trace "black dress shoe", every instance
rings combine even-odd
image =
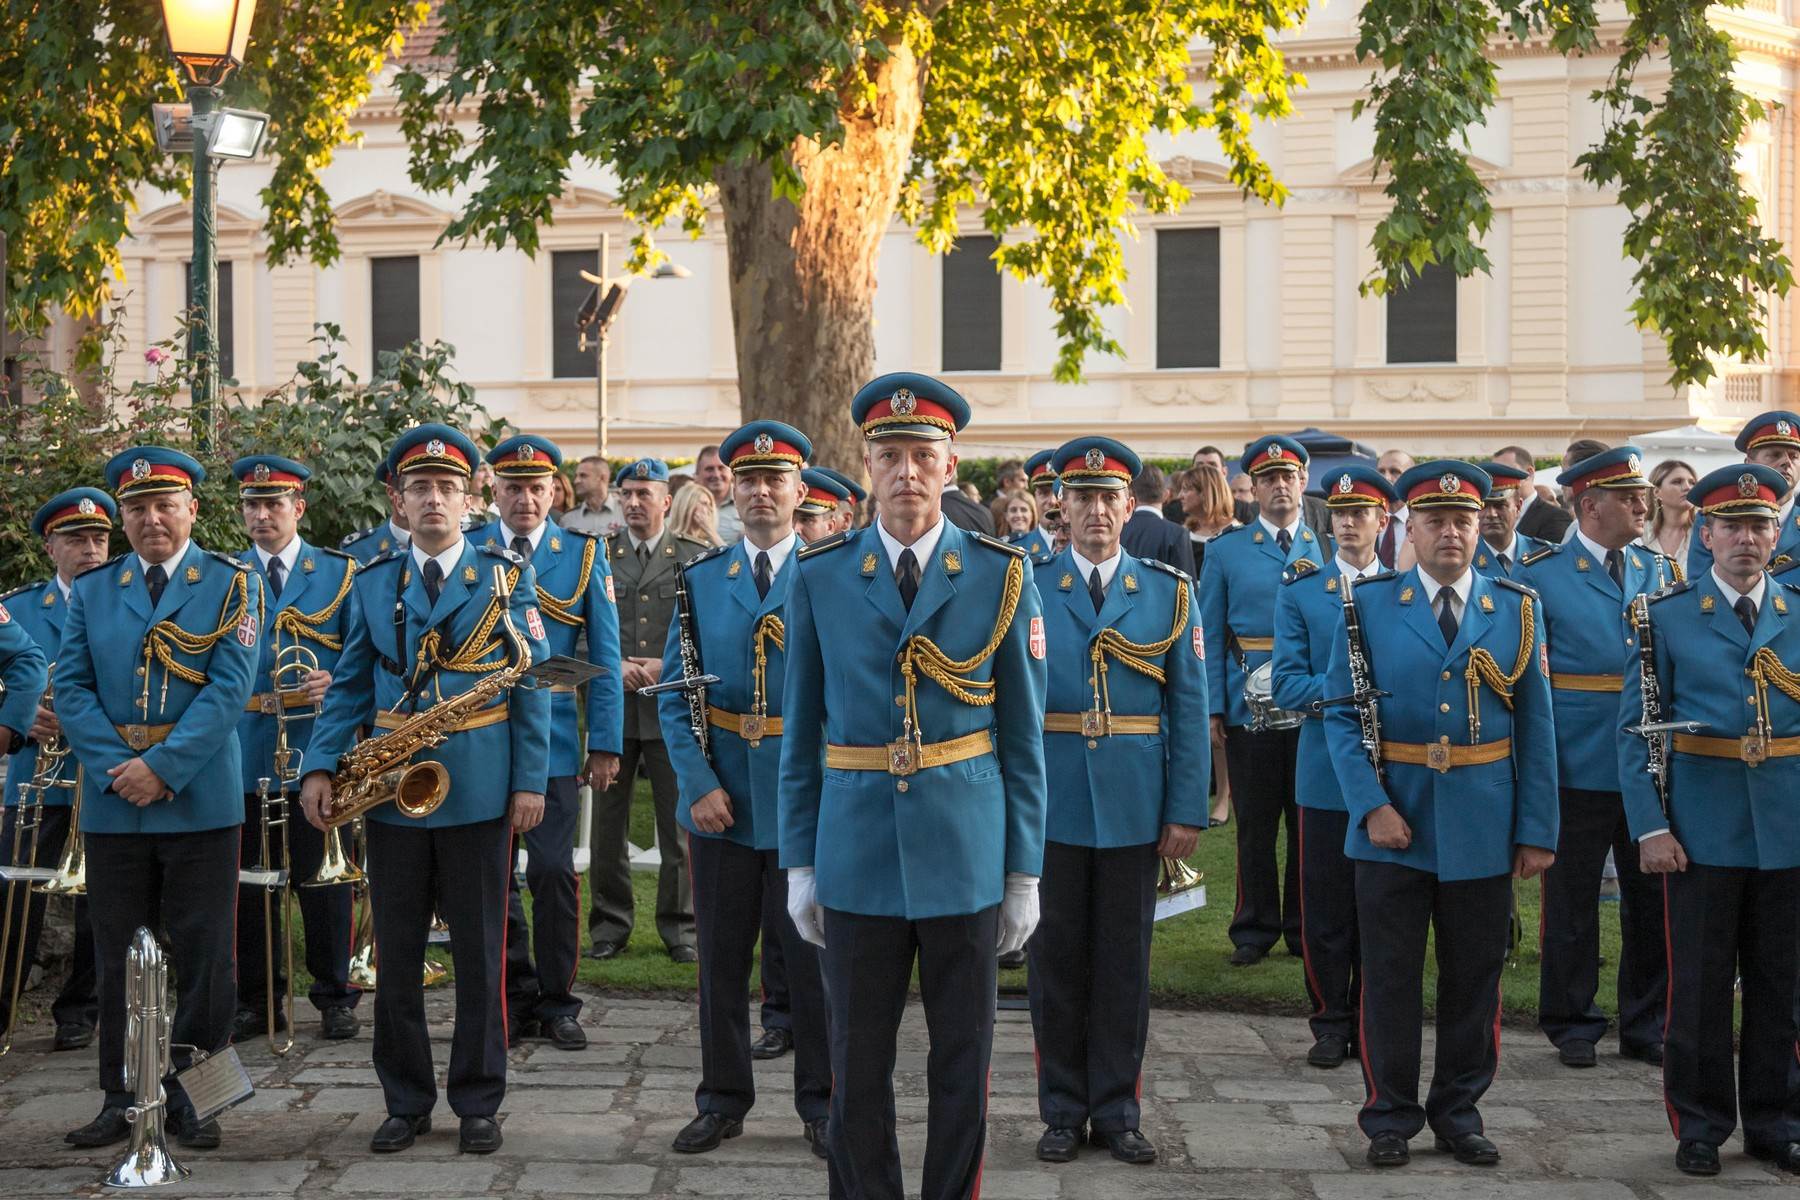
[[[1347,1039],[1337,1034],[1326,1034],[1317,1039],[1307,1056],[1307,1062],[1312,1066],[1325,1069],[1332,1069],[1341,1065],[1348,1058],[1349,1048]]]
[[[516,1048],[526,1040],[532,1038],[537,1038],[541,1032],[539,1023],[536,1019],[526,1018],[509,1024],[507,1048]]]
[[[94,1119],[87,1124],[66,1134],[63,1139],[68,1144],[82,1148],[97,1148],[109,1146],[127,1140],[130,1135],[130,1126],[125,1115],[125,1108],[121,1106],[105,1106]]]
[[[233,1040],[239,1042],[269,1033],[266,1011],[262,1008],[238,1010],[233,1023]],[[275,1016],[275,1033],[285,1033],[289,1027],[284,1013],[278,1010]]]
[[[1267,954],[1266,949],[1250,945],[1239,945],[1234,950],[1229,961],[1232,966],[1246,966],[1258,964]]]
[[[474,1154],[488,1154],[497,1151],[501,1146],[503,1140],[500,1125],[493,1117],[471,1116],[460,1119],[459,1152]]]
[[[1378,1135],[1371,1140],[1366,1156],[1367,1162],[1378,1168],[1387,1168],[1403,1166],[1410,1162],[1410,1152],[1407,1140],[1396,1134],[1387,1133]]]
[[[587,1035],[574,1016],[559,1016],[551,1019],[544,1031],[556,1049],[571,1051],[585,1049],[588,1044]]]
[[[1040,1161],[1059,1163],[1074,1161],[1078,1156],[1080,1144],[1085,1137],[1082,1128],[1048,1127],[1038,1141],[1036,1148],[1036,1156]]]
[[[1497,1164],[1501,1157],[1498,1148],[1480,1133],[1464,1133],[1447,1138],[1440,1136],[1435,1139],[1436,1149],[1452,1154],[1458,1162],[1467,1165],[1488,1166]]]
[[[699,957],[696,947],[687,945],[679,945],[668,948],[668,955],[672,962],[679,964],[692,964],[697,963]]]
[[[376,1153],[392,1153],[404,1150],[412,1146],[417,1136],[427,1134],[431,1131],[431,1120],[429,1114],[415,1117],[391,1115],[385,1119],[371,1138],[370,1149]]]
[[[1790,1142],[1765,1143],[1746,1140],[1746,1150],[1754,1158],[1772,1163],[1787,1172],[1800,1174],[1800,1143]]]
[[[218,1148],[221,1142],[221,1130],[215,1118],[198,1123],[191,1108],[171,1110],[166,1121],[166,1129],[175,1136],[178,1145],[187,1149],[210,1150]]]
[[[1697,1176],[1717,1176],[1721,1169],[1717,1146],[1693,1140],[1681,1140],[1678,1145],[1675,1161],[1678,1170],[1685,1174]]]
[[[1117,1131],[1103,1131],[1090,1129],[1089,1139],[1092,1144],[1107,1148],[1114,1159],[1136,1165],[1152,1164],[1158,1155],[1155,1147],[1136,1129]]]
[[[751,1053],[753,1059],[761,1061],[776,1059],[789,1052],[794,1044],[791,1030],[776,1027],[765,1028],[761,1036],[752,1044]]]
[[[333,1006],[322,1010],[320,1019],[321,1035],[325,1040],[346,1040],[354,1038],[359,1031],[360,1021],[352,1009],[341,1006]]]
[[[828,1118],[819,1118],[805,1123],[804,1130],[804,1139],[810,1144],[813,1155],[825,1160],[828,1156]]]
[[[743,1127],[741,1119],[730,1118],[716,1113],[701,1113],[679,1132],[672,1143],[672,1150],[681,1153],[703,1153],[716,1149],[723,1140],[740,1136]]]
[[[82,1049],[92,1043],[95,1033],[94,1026],[76,1022],[58,1024],[55,1031],[53,1051],[65,1051]]]
[[[1620,1050],[1621,1056],[1655,1066],[1662,1066],[1664,1059],[1664,1048],[1662,1042],[1655,1042],[1634,1047],[1621,1043]]]
[[[1558,1046],[1559,1058],[1563,1065],[1575,1068],[1591,1068],[1597,1065],[1596,1048],[1594,1042],[1583,1039],[1571,1039]]]
[[[1023,967],[1026,962],[1026,953],[1024,948],[997,955],[997,966],[1001,969],[1015,969]]]
[[[616,957],[625,949],[624,943],[613,941],[595,941],[585,953],[584,957],[594,960],[603,961]]]

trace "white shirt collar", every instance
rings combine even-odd
[[[410,545],[411,539],[410,531],[400,528],[390,519],[387,523],[392,537],[398,546]]]
[[[422,573],[426,562],[434,560],[438,562],[443,572],[444,579],[448,580],[451,572],[461,558],[466,540],[459,536],[456,542],[443,552],[435,556],[426,554],[418,545],[411,545],[411,552],[414,563]]]
[[[1718,588],[1728,607],[1735,607],[1736,600],[1747,595],[1760,613],[1766,591],[1767,573],[1759,573],[1757,580],[1751,591],[1747,593],[1740,592],[1721,577],[1715,565],[1710,571],[1713,582]]]
[[[666,524],[652,539],[640,540],[627,525],[626,530],[629,542],[634,552],[638,551],[647,545],[653,549],[660,543],[667,530]]]
[[[1504,547],[1498,548],[1494,546],[1483,537],[1481,542],[1488,552],[1495,555],[1505,555],[1510,559],[1516,560],[1518,556],[1518,549],[1519,537],[1515,527],[1512,531],[1509,543]]]
[[[1460,577],[1449,585],[1453,590],[1457,606],[1457,613],[1459,620],[1462,609],[1467,603],[1471,594],[1474,578],[1474,570],[1466,568]],[[1425,599],[1435,606],[1440,588],[1445,585],[1441,584],[1424,570],[1422,566],[1418,570],[1421,585],[1427,593]]]
[[[1352,566],[1340,555],[1334,555],[1334,564],[1340,576],[1358,579],[1372,576],[1379,573],[1384,569],[1379,557],[1373,557],[1367,566],[1359,568]]]
[[[1077,550],[1071,547],[1070,552],[1080,578],[1084,585],[1096,568],[1100,571],[1101,581],[1103,590],[1109,588],[1122,562],[1122,549],[1116,549],[1110,558],[1100,563],[1095,563],[1088,560]]]
[[[182,543],[170,557],[164,561],[162,565],[166,573],[172,578],[174,569],[184,560],[192,543],[190,539]],[[137,555],[141,570],[146,574],[153,565],[149,560],[144,559],[141,555]]]
[[[1283,527],[1279,527],[1274,524],[1264,515],[1259,512],[1258,520],[1271,536],[1278,536]],[[1301,514],[1297,513],[1291,524],[1285,527],[1290,536],[1291,541],[1298,541],[1301,522]]]
[[[497,523],[500,527],[502,544],[511,550],[513,537],[524,536],[528,539],[533,555],[541,543],[548,526],[548,521],[541,522],[535,531],[529,534],[520,535],[503,520]]]
[[[770,563],[771,579],[778,575],[798,544],[798,534],[790,530],[784,538],[765,550],[757,546],[746,538],[741,541],[743,551],[753,569],[758,554],[767,553]]]
[[[1578,523],[1574,526],[1575,534],[1575,540],[1599,561],[1604,563],[1609,552],[1607,548],[1592,540],[1582,531]]]
[[[284,577],[291,577],[298,557],[301,543],[300,537],[296,534],[278,554],[270,555],[259,546],[253,546],[257,559],[265,574],[268,572],[271,559],[280,559],[284,569]]]
[[[899,557],[904,550],[911,549],[921,569],[930,558],[941,537],[946,519],[940,514],[938,521],[923,533],[910,547],[898,541],[878,519],[875,525],[889,562],[890,570],[897,569]]]
[[[72,591],[72,586],[63,580],[60,574],[52,576],[57,588],[60,593],[65,604],[69,602]]]
[[[1778,517],[1778,526],[1785,525],[1794,508],[1797,496],[1800,496],[1800,489],[1789,493],[1780,506]]]

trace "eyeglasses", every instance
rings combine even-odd
[[[466,485],[460,481],[452,480],[439,483],[420,481],[408,483],[403,490],[404,495],[417,499],[427,499],[435,497],[453,498],[466,493]]]

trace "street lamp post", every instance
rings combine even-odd
[[[576,316],[583,338],[592,337],[594,342],[597,396],[597,453],[603,458],[608,455],[609,426],[608,405],[607,354],[611,326],[616,319],[635,276],[627,275],[614,279],[609,276],[610,233],[602,230],[598,250],[598,275],[582,270],[582,279],[596,286]],[[657,264],[647,276],[651,279],[688,278],[692,273],[686,268],[670,262]]]

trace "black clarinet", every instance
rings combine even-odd
[[[1357,709],[1361,734],[1361,743],[1379,782],[1385,784],[1385,774],[1381,758],[1379,700],[1385,693],[1378,691],[1374,686],[1358,610],[1353,597],[1355,579],[1345,575],[1342,588],[1343,608],[1347,636],[1349,668],[1352,682],[1352,692],[1349,700]]]
[[[1669,809],[1668,748],[1666,739],[1668,727],[1655,662],[1655,655],[1647,595],[1639,594],[1632,601],[1629,608],[1630,620],[1638,641],[1638,658],[1641,698],[1640,724],[1634,730],[1646,739],[1649,773],[1652,777],[1660,806],[1666,819]]]
[[[704,674],[699,637],[684,565],[676,568],[676,609],[677,637],[682,673],[681,677],[637,689],[639,695],[649,697],[675,690],[682,691],[689,711],[690,728],[703,756],[710,760],[710,725],[708,717],[707,687],[720,682],[719,676]]]

